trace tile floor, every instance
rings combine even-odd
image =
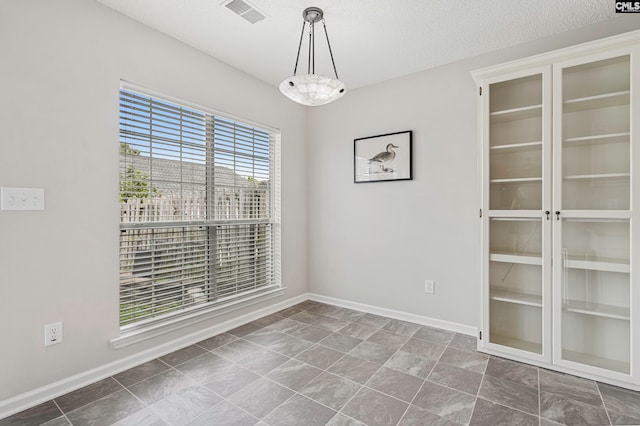
[[[0,421],[0,425],[192,425],[291,425],[295,426],[400,425],[569,425],[640,424],[640,394],[600,383],[475,352],[475,339],[454,333],[310,301],[295,306],[149,362]]]

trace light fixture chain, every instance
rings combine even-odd
[[[324,19],[322,19],[322,21],[329,50],[332,63],[334,70],[335,75],[337,80],[339,80],[339,79],[332,51],[331,46],[329,40],[328,33],[326,28],[326,24]]]

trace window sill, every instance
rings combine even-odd
[[[278,287],[273,289],[231,301],[225,302],[187,314],[164,320],[144,327],[122,332],[120,336],[111,340],[111,344],[114,349],[120,349],[150,339],[208,320],[260,303],[285,295],[286,287]]]

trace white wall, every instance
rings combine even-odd
[[[306,137],[305,110],[282,97],[277,89],[94,2],[85,0],[1,0],[0,13],[0,186],[40,187],[46,190],[46,210],[42,212],[0,212],[0,407],[2,401],[68,377],[95,369],[229,319],[230,315],[120,350],[111,349],[109,341],[118,335],[118,95],[120,79],[282,130],[282,223],[283,281],[288,288],[287,298],[307,292]],[[59,345],[43,348],[43,325],[55,321],[64,321],[65,341]]]
[[[479,269],[480,207],[477,124],[477,91],[470,74],[472,70],[640,28],[640,19],[627,15],[608,22],[429,70],[350,92],[337,103],[308,111],[309,213],[309,251],[310,291],[322,295],[476,327],[479,319],[480,281]],[[353,184],[353,139],[357,138],[413,129],[413,181]],[[424,294],[424,279],[435,279],[435,295]]]

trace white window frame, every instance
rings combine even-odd
[[[124,347],[151,338],[206,320],[272,299],[283,296],[285,291],[281,281],[281,255],[280,251],[281,227],[280,202],[281,169],[280,164],[280,131],[272,127],[239,118],[179,99],[155,92],[127,82],[121,82],[120,90],[136,92],[141,95],[178,105],[183,107],[197,110],[206,114],[208,124],[218,118],[261,129],[270,132],[270,152],[269,171],[271,189],[269,198],[270,216],[267,220],[240,220],[226,219],[199,221],[181,221],[178,226],[209,226],[251,223],[269,224],[271,232],[271,266],[270,285],[215,300],[209,301],[126,325],[120,326],[120,336],[110,342],[116,348]],[[136,228],[136,224],[125,224],[121,221],[120,226],[121,232]],[[212,168],[207,162],[207,187],[210,187]],[[206,138],[213,142],[213,136],[207,132]],[[147,223],[138,225],[144,227],[155,226]],[[162,222],[158,226],[167,225],[174,226],[170,223]],[[208,202],[208,211],[214,207]],[[118,137],[118,147],[122,138]]]

